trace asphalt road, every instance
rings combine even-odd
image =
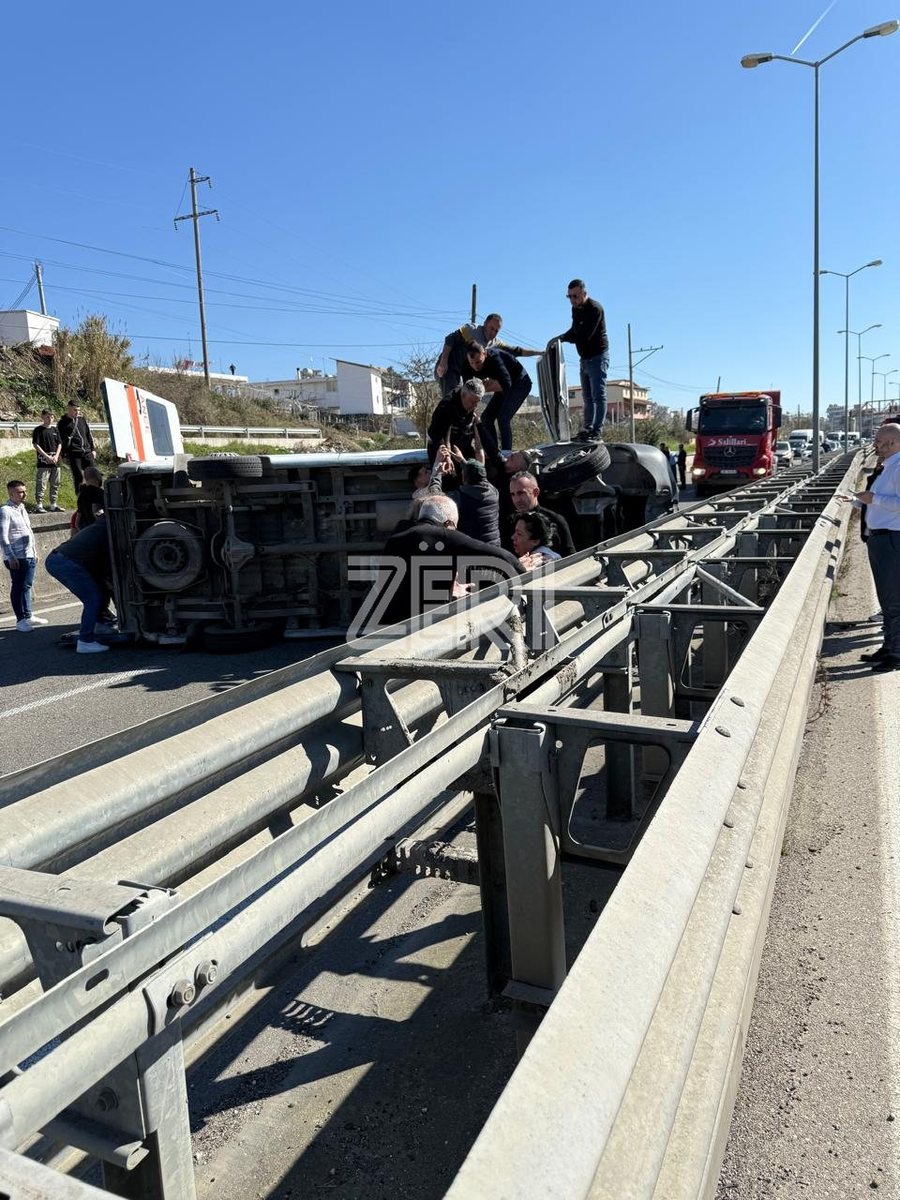
[[[12,617],[0,618],[0,716],[5,734],[0,745],[0,774],[6,774],[116,732],[294,662],[324,647],[324,642],[284,641],[264,650],[241,654],[216,654],[150,646],[116,647],[102,655],[81,655],[59,645],[60,635],[77,629],[81,603],[56,602],[36,612],[51,623],[26,634],[15,630]]]

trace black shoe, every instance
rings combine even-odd
[[[590,441],[594,439],[594,435],[589,428],[582,428],[578,433],[574,440],[581,441]]]
[[[871,668],[873,672],[884,673],[900,670],[900,656],[892,655],[888,654],[883,658],[873,664]]]
[[[888,657],[888,652],[886,646],[882,646],[874,651],[865,653],[860,656],[860,661],[865,662],[875,662],[880,661]]]

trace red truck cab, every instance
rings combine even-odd
[[[700,396],[699,408],[689,411],[686,426],[696,435],[692,477],[698,497],[716,490],[732,488],[743,482],[772,475],[776,468],[774,448],[782,418],[780,391],[772,390],[765,392],[719,393]]]

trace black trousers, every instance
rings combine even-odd
[[[70,453],[66,457],[73,476],[73,480],[76,494],[81,487],[83,480],[84,470],[88,467],[93,465],[94,460],[93,453],[89,451]]]

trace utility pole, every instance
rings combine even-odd
[[[474,282],[472,286],[471,303],[471,323],[474,325],[476,321],[476,308],[477,286]]]
[[[629,363],[629,396],[630,418],[630,432],[632,444],[636,439],[634,400],[633,365],[639,365],[657,351],[663,349],[663,345],[632,351],[631,326],[628,322],[627,327],[628,359]],[[636,353],[644,356],[635,364],[633,358]]]
[[[43,284],[42,269],[42,264],[36,260],[34,265],[40,305],[40,310],[42,315],[47,315],[47,311]]]
[[[199,221],[201,217],[214,215],[219,220],[218,210],[209,210],[197,211],[197,183],[207,182],[211,188],[210,177],[197,175],[192,166],[189,177],[191,189],[192,213],[174,218],[176,229],[179,221],[193,220],[198,293],[205,383],[208,389],[210,384],[209,366],[202,273]]]

